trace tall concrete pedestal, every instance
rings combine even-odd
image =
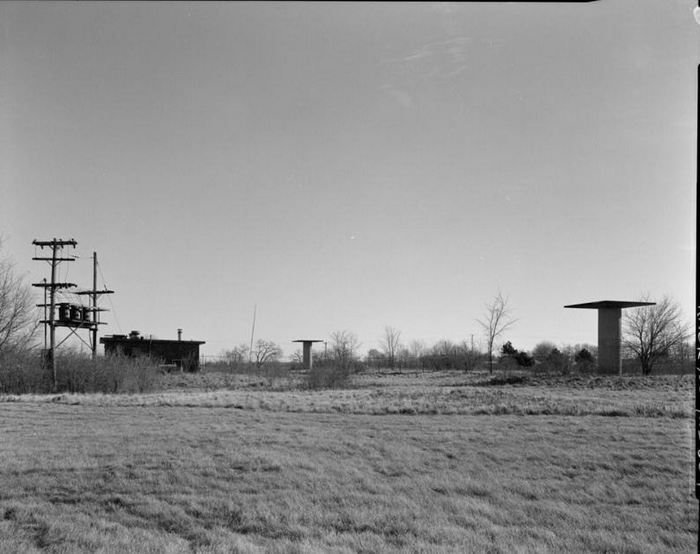
[[[611,374],[621,374],[622,369],[621,358],[621,310],[625,308],[631,308],[652,305],[656,304],[649,302],[617,301],[604,300],[595,302],[563,306],[567,308],[598,309],[598,369],[600,373]]]
[[[600,373],[620,374],[621,370],[621,308],[602,308],[598,310],[598,368]]]

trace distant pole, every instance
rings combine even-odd
[[[471,349],[473,352],[474,348],[474,336],[475,335],[471,334]]]
[[[252,361],[253,344],[256,318],[256,314],[257,304],[255,304],[254,307],[253,319],[252,324],[251,336],[249,352],[249,363],[253,362]]]
[[[47,289],[46,285],[47,281],[46,278],[43,278],[44,290],[44,321],[47,321]],[[44,325],[44,360],[42,360],[42,367],[45,362],[46,353],[47,349],[47,327],[48,326]]]
[[[54,237],[52,247],[51,276],[50,301],[49,317],[50,337],[50,358],[49,363],[52,376],[53,391],[57,390],[57,379],[55,361],[55,318],[54,314],[55,308],[55,293],[56,273],[57,259],[56,261],[57,242]]]
[[[97,313],[98,315],[97,306],[97,256],[96,252],[93,252],[93,282],[91,299],[92,301],[92,341],[91,347],[92,359],[95,360],[97,352],[97,334],[98,322]]]

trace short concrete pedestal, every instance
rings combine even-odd
[[[316,339],[299,339],[297,340],[291,341],[296,343],[301,342],[303,350],[303,369],[312,369],[313,363],[311,348],[314,342],[323,342],[322,340]]]

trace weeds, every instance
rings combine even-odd
[[[350,366],[346,364],[335,364],[326,367],[320,366],[314,366],[308,370],[305,376],[305,383],[306,387],[313,390],[346,388],[350,380],[352,372]]]
[[[30,353],[22,355],[1,355],[0,360],[0,393],[9,394],[45,394],[50,392],[69,393],[138,393],[149,392],[157,388],[160,373],[157,363],[147,358],[131,358],[114,356],[100,357],[93,360],[88,356],[72,353],[63,354],[56,357],[56,374],[57,386],[54,392],[49,370],[43,367],[38,355]]]
[[[524,375],[512,375],[506,374],[504,375],[496,376],[484,381],[475,382],[473,386],[491,386],[514,385],[520,385],[527,384],[528,380],[528,376]]]

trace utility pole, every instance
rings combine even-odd
[[[66,257],[58,253],[65,247],[76,247],[78,243],[74,240],[54,239],[47,241],[34,240],[32,244],[41,248],[51,248],[51,257],[34,257],[33,260],[46,261],[51,264],[51,280],[47,283],[46,279],[32,286],[44,287],[44,303],[37,306],[43,306],[45,315],[43,320],[45,341],[44,354],[51,373],[53,391],[58,387],[55,359],[55,349],[68,339],[71,335],[64,338],[60,343],[56,344],[56,327],[65,327],[74,335],[90,348],[93,360],[96,356],[97,346],[97,333],[100,323],[99,312],[105,311],[97,306],[98,295],[114,293],[106,289],[102,290],[97,290],[97,254],[93,251],[93,283],[92,290],[76,292],[77,295],[87,295],[90,299],[90,307],[65,303],[59,305],[59,317],[56,319],[56,292],[61,289],[65,289],[78,286],[73,283],[56,282],[57,274],[57,266],[64,261],[75,261],[76,256]],[[76,331],[82,329],[90,331],[90,343],[88,344]],[[49,335],[49,345],[46,349],[46,336],[47,326]],[[46,298],[47,290],[49,296],[48,303]]]
[[[43,300],[44,316],[44,320],[47,320],[47,286],[46,288],[47,281],[44,277],[42,281],[43,285]],[[47,349],[47,327],[48,326],[44,325],[44,347],[43,349],[45,353]]]
[[[92,321],[87,325],[91,332],[90,348],[93,361],[96,357],[97,353],[97,337],[99,325],[103,324],[100,320],[99,313],[106,310],[97,306],[98,297],[103,294],[111,294],[115,291],[105,289],[106,287],[102,290],[98,290],[97,285],[97,269],[98,265],[97,258],[97,253],[93,251],[93,275],[92,290],[82,291],[75,293],[79,295],[88,295],[90,298],[90,312],[93,314]]]
[[[97,256],[96,252],[93,252],[93,270],[92,303],[92,307],[93,321],[94,323],[92,331],[92,359],[96,359],[97,345],[97,336],[98,326],[97,322],[99,321],[97,303]]]
[[[51,263],[51,280],[47,284],[45,278],[42,283],[36,283],[31,286],[42,287],[49,292],[48,318],[41,323],[49,326],[49,349],[45,354],[48,360],[52,378],[53,390],[55,391],[57,387],[57,382],[54,350],[55,352],[55,329],[56,325],[55,316],[55,302],[56,290],[75,287],[75,283],[69,283],[65,282],[61,283],[56,282],[56,271],[58,264],[64,261],[75,261],[75,257],[59,257],[58,251],[68,246],[75,248],[77,245],[76,241],[72,239],[66,240],[53,238],[51,241],[42,241],[34,240],[32,244],[41,248],[50,247],[52,252],[51,257],[33,257],[32,259],[36,261],[46,261]],[[46,301],[43,306],[46,310]]]

